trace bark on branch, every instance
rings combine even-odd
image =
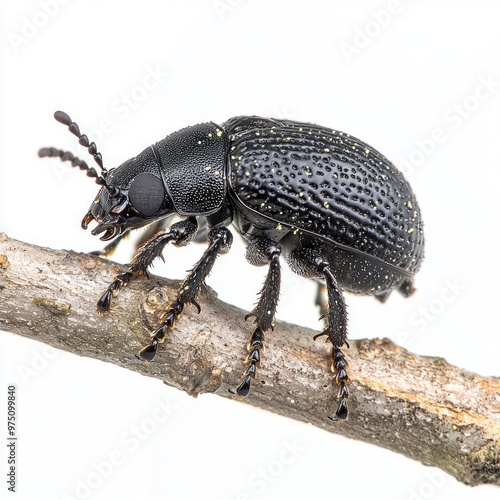
[[[481,377],[450,365],[441,358],[416,356],[386,339],[352,341],[347,356],[350,366],[350,418],[340,426],[328,420],[337,406],[329,367],[329,347],[321,342],[313,342],[314,330],[279,322],[268,340],[264,363],[245,402],[288,417],[311,423],[328,431],[375,444],[403,454],[425,464],[437,466],[468,485],[487,483],[500,485],[500,379]],[[231,393],[241,380],[250,328],[243,320],[245,312],[222,302],[205,290],[200,295],[201,315],[189,307],[152,364],[139,362],[133,355],[149,341],[149,333],[157,326],[162,308],[176,296],[178,283],[162,278],[138,279],[121,291],[110,315],[98,316],[95,312],[96,299],[123,267],[92,255],[46,249],[13,240],[0,233],[0,328],[79,355],[99,359],[157,378],[194,396],[205,391],[234,399]]]

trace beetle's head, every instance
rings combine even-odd
[[[171,215],[174,211],[173,205],[160,174],[159,164],[155,160],[153,150],[149,148],[136,157],[109,171],[105,178],[106,184],[101,188],[82,221],[82,226],[85,230],[89,223],[94,220],[99,224],[91,232],[95,235],[102,234],[101,240],[109,240],[121,234],[127,229],[134,229],[142,227],[154,221]]]
[[[70,161],[72,165],[86,171],[88,176],[96,179],[96,183],[102,186],[87,213],[82,220],[82,226],[85,230],[94,219],[98,225],[92,230],[92,234],[97,235],[102,234],[101,240],[109,240],[121,234],[126,230],[139,228],[159,219],[166,217],[174,213],[173,203],[167,191],[161,174],[160,163],[153,148],[148,148],[135,157],[125,162],[118,167],[108,171],[103,167],[101,154],[97,152],[95,143],[90,143],[86,135],[81,134],[76,123],[71,121],[70,117],[65,113],[58,111],[54,116],[60,122],[68,126],[69,130],[79,138],[79,143],[87,148],[101,170],[101,174],[81,160],[74,157],[72,153],[52,148],[42,148],[39,152],[40,157],[58,157],[63,161]]]

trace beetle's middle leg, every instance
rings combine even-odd
[[[195,218],[189,218],[172,225],[169,230],[163,231],[155,235],[144,243],[138,250],[129,267],[129,271],[119,274],[109,286],[98,301],[97,306],[98,313],[105,313],[109,311],[111,304],[111,298],[115,296],[120,288],[124,286],[134,277],[143,274],[148,274],[147,269],[152,263],[154,259],[160,255],[166,244],[172,241],[177,246],[182,246],[186,245],[192,241],[196,235],[198,226]]]
[[[342,348],[344,344],[348,346],[347,341],[347,310],[343,294],[336,280],[329,263],[317,249],[304,247],[293,250],[285,256],[291,269],[299,275],[310,278],[322,278],[325,282],[328,301],[328,307],[320,317],[326,319],[326,326],[322,333],[316,335],[314,339],[325,335],[332,344],[331,359],[331,367],[339,387],[338,397],[339,401],[335,416],[336,421],[346,420],[348,412],[347,406],[348,392],[347,384],[348,380],[347,369],[347,363]]]
[[[247,396],[249,392],[251,384],[251,380],[255,378],[257,367],[260,367],[261,352],[264,348],[264,343],[265,339],[264,332],[272,327],[279,298],[281,277],[279,258],[281,254],[281,247],[271,239],[263,237],[259,237],[252,241],[247,249],[246,256],[249,263],[256,266],[269,265],[269,269],[256,306],[252,312],[244,318],[245,320],[251,317],[255,317],[254,323],[257,325],[251,337],[247,347],[249,353],[246,360],[248,366],[244,373],[244,380],[236,390],[237,394],[243,397]]]
[[[200,259],[190,272],[181,285],[175,301],[169,305],[164,313],[161,326],[152,334],[150,343],[137,354],[138,358],[144,361],[150,361],[154,359],[157,351],[158,344],[164,341],[167,331],[174,328],[175,323],[182,313],[185,305],[191,303],[197,308],[199,313],[201,309],[196,301],[196,297],[199,289],[211,271],[217,257],[220,255],[228,252],[231,246],[233,238],[232,233],[225,227],[214,227],[209,230],[208,237],[209,246]]]
[[[129,237],[131,230],[127,229],[120,235],[114,239],[102,249],[100,250],[89,252],[93,255],[102,257],[107,258],[111,257],[114,253],[121,241]],[[163,220],[156,221],[149,225],[135,246],[135,250],[136,252],[150,239],[163,228],[165,223],[165,219],[161,219]]]
[[[315,304],[319,309],[321,317],[325,319],[328,308],[327,300],[325,300],[326,291],[326,285],[317,280],[317,288],[315,300]]]

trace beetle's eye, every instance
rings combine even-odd
[[[151,216],[157,213],[161,207],[164,199],[164,191],[163,182],[157,176],[147,173],[143,173],[134,178],[130,186],[128,195],[129,201],[133,208],[145,216]]]

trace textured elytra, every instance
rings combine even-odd
[[[378,258],[413,274],[421,264],[423,249],[423,228],[419,209],[411,188],[402,175],[389,160],[359,139],[337,131],[299,122],[272,120],[262,120],[257,128],[242,130],[231,130],[231,121],[226,124],[231,142],[230,159],[230,181],[235,194],[245,206],[287,226],[324,236],[334,242]]]

